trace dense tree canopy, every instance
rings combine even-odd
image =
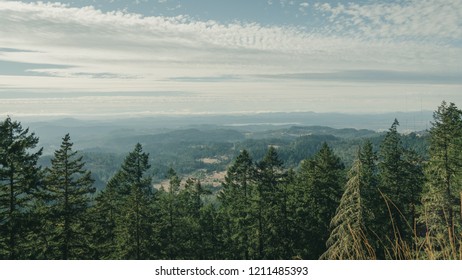
[[[409,139],[416,139],[417,135],[406,136],[398,132],[399,123],[396,119],[382,137],[364,141],[359,149],[356,141],[344,149],[358,149],[354,162],[342,162],[338,154],[345,151],[326,142],[313,141],[312,137],[302,135],[291,149],[307,147],[305,152],[294,154],[268,140],[266,145],[247,150],[234,145],[236,158],[231,159],[221,186],[213,188],[196,176],[184,178],[165,162],[160,170],[138,142],[116,171],[107,175],[105,186],[95,193],[93,174],[86,167],[84,158],[75,150],[68,134],[64,137],[60,146],[51,157],[51,165],[43,169],[37,164],[43,151],[37,147],[40,139],[9,117],[0,123],[0,258],[5,259],[319,259],[461,259],[462,220],[461,211],[462,181],[462,112],[452,103],[443,102],[434,114],[434,121],[429,131],[428,153],[422,154],[422,144],[414,149]],[[153,187],[153,172],[159,172],[166,178],[160,187]],[[321,139],[335,140],[326,136]]]
[[[90,222],[88,212],[90,205],[90,195],[96,191],[92,186],[93,182],[90,172],[84,169],[84,163],[81,156],[77,156],[77,151],[72,150],[73,144],[68,133],[63,139],[59,150],[55,151],[51,167],[46,170],[45,182],[46,186],[45,193],[47,200],[46,206],[47,210],[46,221],[49,228],[47,232],[48,238],[48,258],[52,257],[60,259],[78,259],[85,255],[89,254],[90,237],[87,225]]]
[[[434,120],[433,125],[429,132],[431,136],[430,141],[429,160],[425,170],[426,179],[423,197],[422,199],[423,203],[420,220],[425,226],[427,240],[432,240],[431,244],[425,244],[432,247],[432,251],[436,251],[435,258],[457,258],[457,247],[459,249],[462,230],[461,202],[462,196],[462,111],[457,108],[455,104],[443,102],[434,113]],[[452,250],[444,250],[450,248]]]
[[[28,218],[35,196],[39,189],[42,174],[39,167],[36,166],[43,149],[35,150],[39,140],[33,133],[29,133],[29,129],[23,129],[22,125],[16,121],[12,121],[9,117],[0,123],[0,258],[5,259],[12,259],[29,258],[28,254],[33,248],[33,244],[30,243],[27,236],[31,229],[28,222]]]
[[[349,178],[334,217],[331,220],[331,226],[332,230],[326,244],[328,248],[322,255],[321,258],[326,259],[368,259],[375,258],[374,251],[367,238],[366,221],[366,216],[369,211],[366,200],[370,198],[363,192],[370,187],[370,183],[367,164],[362,161],[361,151],[359,151],[358,156],[350,170],[348,176]]]

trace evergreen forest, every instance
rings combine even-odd
[[[218,187],[208,186],[200,176],[184,176],[187,163],[176,169],[174,164],[156,164],[142,143],[131,143],[131,150],[119,162],[113,158],[98,161],[97,156],[89,157],[76,149],[69,133],[64,135],[53,154],[45,157],[37,135],[9,117],[0,122],[0,259],[64,259],[117,259],[212,259],[235,259],[240,260],[265,259],[387,259],[398,260],[421,259],[462,259],[462,111],[453,103],[443,102],[433,113],[433,120],[424,137],[399,133],[400,122],[395,119],[387,131],[375,138],[365,130],[359,140],[339,142],[333,137],[301,136],[289,145],[282,147],[272,140],[257,147],[257,140],[247,141],[245,147],[228,143],[225,149],[235,149],[235,156],[226,163],[226,174]],[[115,165],[114,170],[95,179],[93,168],[99,165]],[[218,129],[215,136],[242,140],[241,135]],[[211,157],[216,152],[218,146],[210,145],[205,148]],[[191,162],[190,171],[197,169],[200,162]],[[164,182],[154,187],[159,175]],[[316,146],[308,143],[316,140]]]

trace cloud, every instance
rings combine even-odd
[[[462,4],[460,0],[404,0],[406,1],[378,2],[374,2],[362,5],[351,2],[347,4],[339,4],[332,6],[327,3],[316,3],[315,8],[330,15],[330,19],[335,25],[340,32],[347,32],[356,36],[358,31],[361,36],[372,38],[411,39],[421,41],[452,40],[456,40],[460,43],[462,39]]]
[[[295,4],[294,1],[290,0],[279,0],[280,5],[283,9],[284,8],[287,6],[293,6]]]
[[[64,76],[70,76],[74,73],[112,73],[116,75],[164,79],[173,76],[184,76],[201,71],[200,76],[247,74],[266,72],[295,72],[309,68],[318,68],[318,71],[326,71],[332,68],[383,67],[430,67],[440,63],[450,67],[455,65],[453,60],[459,49],[449,46],[445,47],[421,44],[408,39],[403,42],[383,41],[364,41],[364,35],[348,37],[318,33],[308,33],[294,27],[286,27],[276,26],[264,27],[256,23],[245,24],[235,23],[224,25],[214,21],[196,21],[185,16],[169,17],[150,17],[117,11],[105,13],[92,7],[76,8],[54,3],[42,3],[0,2],[0,23],[3,27],[0,31],[0,47],[23,49],[31,49],[35,52],[17,54],[13,52],[0,54],[0,59],[20,62],[74,65],[73,67],[59,70]],[[333,10],[325,7],[325,11]]]
[[[303,12],[301,13],[306,14],[306,11],[309,6],[309,3],[305,2],[303,2],[299,4],[299,8],[298,8],[300,12]]]
[[[168,11],[174,11],[178,9],[181,9],[182,7],[182,5],[181,4],[177,4],[177,5],[173,7],[167,8]]]
[[[235,114],[240,113],[303,111],[332,112],[347,112],[351,113],[366,112],[386,112],[392,108],[396,111],[420,111],[421,107],[432,110],[444,99],[449,100],[456,100],[460,94],[460,87],[435,86],[423,85],[416,86],[410,85],[401,86],[390,84],[369,87],[365,91],[363,85],[358,83],[347,85],[329,82],[310,86],[308,90],[304,88],[305,94],[295,90],[288,91],[284,94],[275,94],[276,92],[286,90],[289,84],[293,89],[293,82],[288,83],[282,80],[278,83],[271,84],[247,85],[252,89],[252,94],[237,91],[236,85],[231,83],[225,83],[226,89],[223,94],[216,94],[216,90],[222,86],[215,83],[206,87],[201,93],[177,95],[163,94],[165,95],[146,94],[142,96],[135,94],[102,95],[84,94],[68,97],[61,93],[61,97],[52,97],[36,98],[33,94],[26,98],[14,98],[4,99],[0,93],[0,115],[4,116],[9,115],[13,117],[26,115],[54,115],[83,117],[164,115],[169,114]],[[204,83],[196,85],[188,84],[189,89],[196,90],[204,87]],[[429,91],[436,91],[441,94],[429,94]],[[307,84],[301,83],[294,84],[301,87]]]
[[[0,90],[32,90],[40,92],[126,92],[175,91],[205,94],[210,103],[196,97],[189,101],[201,111],[210,111],[214,104],[225,112],[227,104],[237,104],[246,98],[233,98],[237,93],[257,96],[259,100],[249,99],[249,110],[259,106],[273,110],[278,106],[293,110],[306,106],[322,105],[305,96],[308,91],[324,92],[326,80],[331,84],[355,85],[356,91],[361,91],[357,84],[365,84],[363,91],[369,93],[369,86],[381,83],[407,85],[397,93],[412,91],[410,85],[430,77],[425,89],[433,94],[438,92],[427,85],[436,84],[439,90],[447,84],[451,93],[456,91],[454,81],[462,75],[460,65],[462,61],[460,7],[455,0],[445,1],[449,8],[435,0],[385,3],[332,5],[280,1],[281,5],[292,5],[296,8],[314,8],[327,16],[326,24],[319,30],[290,26],[263,26],[257,23],[235,23],[225,24],[215,21],[200,21],[184,15],[174,17],[148,16],[120,11],[104,12],[91,6],[79,8],[57,3],[26,3],[14,1],[0,1]],[[296,101],[281,104],[280,96],[289,94]],[[305,73],[312,73],[311,79],[293,79]],[[14,72],[9,71],[7,65],[21,66]],[[449,81],[444,78],[445,74],[453,78]],[[139,107],[143,102],[134,101]],[[175,102],[166,102],[169,107]],[[385,75],[381,81],[379,75]]]
[[[198,65],[204,69],[211,66],[215,72],[215,65],[220,61],[231,66],[247,60],[251,56],[258,60],[265,54],[257,54],[253,51],[275,51],[280,54],[297,52],[303,49],[304,36],[294,29],[276,27],[272,28],[265,28],[255,24],[238,24],[222,25],[214,21],[204,22],[195,21],[183,16],[173,17],[144,17],[140,15],[120,12],[104,13],[92,7],[74,8],[58,4],[27,4],[16,2],[0,3],[0,21],[2,25],[0,44],[3,46],[32,47],[35,52],[27,54],[2,53],[2,59],[20,62],[57,64],[65,62],[74,66],[61,72],[66,76],[81,72],[108,72],[109,68],[116,72],[137,72],[133,75],[149,74],[157,69],[157,74],[166,73],[162,70],[172,64],[175,71],[187,70],[193,65],[195,70]],[[288,44],[291,40],[295,44]]]
[[[355,70],[353,71],[345,71],[325,73],[301,73],[293,74],[271,75],[260,75],[260,77],[272,79],[289,79],[313,81],[331,81],[336,82],[340,81],[347,82],[362,82],[386,84],[392,84],[396,83],[403,84],[430,84],[437,85],[435,84],[452,85],[462,85],[461,75],[449,73],[427,73],[415,72],[387,71],[365,70]]]

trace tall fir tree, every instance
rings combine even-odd
[[[408,216],[408,222],[412,229],[410,234],[413,240],[417,233],[418,221],[418,210],[421,206],[422,196],[423,187],[425,182],[424,165],[424,159],[413,150],[405,150],[404,157],[404,172],[403,185],[407,186],[408,192],[406,196],[406,200],[404,201],[407,206]],[[417,245],[415,241],[414,239],[411,245],[415,250]]]
[[[98,193],[95,199],[95,205],[91,210],[91,215],[93,223],[92,229],[93,231],[93,238],[92,247],[94,258],[99,259],[118,259],[117,250],[116,225],[124,204],[125,195],[121,193],[119,184],[122,179],[122,174],[119,170],[108,182],[105,188]]]
[[[295,249],[295,241],[298,237],[294,230],[294,226],[297,221],[295,208],[296,202],[294,198],[296,186],[296,172],[292,169],[290,169],[285,172],[281,182],[279,183],[278,188],[279,197],[276,208],[277,212],[275,214],[280,221],[275,229],[275,234],[280,237],[276,247],[274,253],[278,259],[295,259],[298,257]]]
[[[204,226],[203,219],[207,217],[203,216],[202,210],[204,209],[203,198],[211,192],[205,189],[204,189],[199,180],[191,178],[186,180],[184,189],[180,193],[180,199],[183,205],[183,214],[181,218],[181,224],[184,229],[183,232],[187,233],[183,238],[182,242],[184,243],[182,257],[186,259],[207,259],[208,257],[207,253],[210,253],[204,245],[206,244],[206,228],[202,227]]]
[[[90,222],[89,215],[89,210],[91,199],[90,195],[95,192],[90,171],[84,170],[83,156],[78,156],[78,152],[72,150],[73,144],[68,133],[63,139],[59,150],[55,151],[54,156],[51,160],[51,167],[46,169],[46,192],[48,196],[49,222],[52,228],[50,232],[49,243],[49,248],[52,252],[48,256],[49,258],[68,259],[81,259],[89,255],[91,241],[87,226]]]
[[[384,244],[396,242],[402,240],[402,236],[406,237],[409,228],[407,224],[406,216],[404,216],[405,208],[402,195],[404,186],[401,184],[404,177],[403,162],[403,149],[400,136],[397,130],[399,123],[396,118],[381,144],[380,151],[380,159],[379,168],[380,172],[379,183],[381,194],[383,198],[381,205],[382,212],[379,220],[383,222],[382,229],[384,234],[380,237]]]
[[[159,257],[159,242],[156,224],[158,221],[158,210],[155,203],[156,197],[152,183],[152,178],[146,174],[150,168],[149,159],[149,155],[143,151],[142,145],[137,143],[133,151],[128,154],[123,163],[120,170],[120,180],[117,187],[120,191],[123,203],[121,207],[120,212],[116,219],[115,231],[117,243],[116,253],[118,258],[123,259],[151,259]]]
[[[266,154],[262,160],[256,164],[255,178],[256,182],[256,189],[254,197],[256,203],[254,209],[257,224],[254,239],[258,245],[257,250],[257,257],[260,259],[275,259],[280,258],[281,251],[289,248],[282,248],[286,237],[280,234],[286,225],[285,221],[281,220],[282,210],[284,199],[283,195],[285,194],[283,188],[285,188],[284,179],[286,175],[283,169],[283,163],[280,159],[275,147],[270,146]]]
[[[400,135],[397,130],[399,123],[396,118],[381,144],[379,156],[379,186],[382,197],[382,201],[380,209],[384,209],[376,219],[382,222],[382,233],[379,237],[384,245],[386,257],[391,258],[406,258],[401,253],[406,251],[413,246],[414,229],[413,225],[416,215],[415,209],[420,201],[419,197],[423,175],[421,168],[420,161],[411,151],[404,149]]]
[[[163,186],[160,191],[160,220],[160,234],[162,253],[162,257],[169,259],[177,259],[181,258],[181,253],[183,250],[181,241],[182,242],[183,229],[181,224],[181,220],[183,211],[180,199],[180,192],[181,180],[174,169],[170,168],[167,175],[169,180],[169,184],[166,191]]]
[[[37,165],[37,162],[42,153],[42,149],[36,149],[39,140],[34,133],[29,133],[29,129],[23,129],[22,125],[17,121],[13,121],[8,116],[4,121],[0,122],[0,232],[0,258],[5,259],[14,259],[29,258],[24,252],[31,251],[31,243],[27,235],[30,233],[30,227],[31,221],[28,219],[34,198],[34,194],[37,193],[40,182],[40,169]]]
[[[219,196],[221,204],[221,212],[222,216],[225,221],[225,226],[222,238],[226,248],[227,258],[236,259],[250,259],[255,258],[254,251],[251,246],[250,233],[254,230],[255,220],[252,211],[252,198],[255,188],[253,181],[255,170],[250,154],[244,149],[237,157],[232,166],[229,167],[223,183],[223,189]]]
[[[425,168],[426,182],[424,192],[422,199],[423,205],[420,219],[426,229],[426,238],[429,242],[428,245],[434,247],[430,250],[435,252],[434,258],[456,258],[460,241],[460,235],[462,231],[462,216],[461,209],[462,187],[462,111],[456,107],[455,103],[447,103],[443,101],[433,115],[434,120],[430,132],[429,160]]]
[[[334,215],[338,206],[343,192],[344,178],[344,165],[325,142],[319,151],[313,158],[302,162],[297,181],[300,204],[297,216],[301,216],[298,230],[300,237],[295,246],[298,256],[305,259],[318,259],[326,249],[326,242],[330,233],[330,222]]]
[[[361,152],[359,149],[357,158],[354,162],[349,172],[349,178],[335,215],[331,221],[331,226],[332,230],[326,244],[328,249],[321,255],[321,259],[351,259],[355,260],[362,259],[375,259],[374,249],[368,240],[366,226],[366,216],[368,211],[365,194],[365,190],[370,187],[370,171],[368,166],[362,160]]]
[[[202,235],[201,254],[204,254],[198,259],[206,259],[217,260],[224,259],[227,254],[223,254],[225,250],[220,239],[221,231],[219,213],[215,204],[210,202],[204,204],[204,205],[201,209],[201,215],[200,224],[202,231]]]
[[[370,140],[366,140],[362,147],[361,151],[359,154],[359,159],[361,166],[361,178],[363,182],[361,192],[363,199],[362,200],[364,208],[363,216],[366,230],[366,237],[376,253],[376,258],[383,258],[383,253],[381,256],[380,251],[382,251],[383,244],[380,238],[381,233],[383,230],[382,224],[387,222],[379,219],[384,218],[385,208],[382,196],[379,189],[378,180],[377,159],[377,155],[374,151],[372,143]]]

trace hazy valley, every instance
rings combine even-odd
[[[375,114],[368,115],[303,113],[270,113],[250,115],[196,116],[164,116],[141,118],[89,120],[70,118],[42,120],[38,121],[23,119],[23,125],[30,128],[40,139],[40,145],[44,150],[40,163],[44,166],[48,166],[53,153],[59,146],[64,135],[69,132],[77,150],[81,151],[85,159],[87,168],[92,171],[97,188],[101,189],[121,164],[126,154],[138,143],[142,144],[146,152],[150,154],[154,182],[157,187],[167,179],[167,169],[172,168],[185,178],[191,177],[198,178],[206,185],[219,186],[227,168],[241,150],[247,149],[255,160],[261,160],[269,146],[276,147],[287,168],[297,168],[301,161],[313,155],[326,141],[348,167],[352,162],[357,149],[365,139],[369,139],[378,146],[384,134],[396,117],[401,122],[400,131],[404,133],[404,142],[423,155],[425,151],[426,145],[421,136],[425,136],[431,117],[431,112],[423,112]]]

